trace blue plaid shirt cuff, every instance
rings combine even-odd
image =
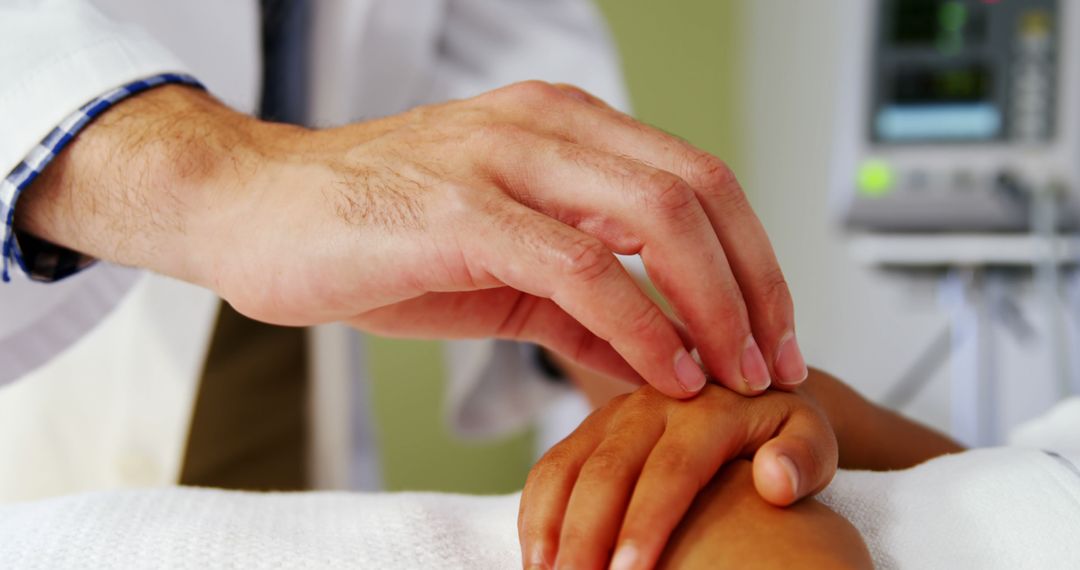
[[[10,281],[10,266],[14,263],[34,281],[53,282],[69,276],[91,265],[95,260],[91,257],[50,243],[24,233],[16,232],[14,228],[15,207],[21,193],[67,145],[80,130],[116,103],[128,97],[164,84],[183,84],[204,88],[195,78],[185,74],[163,74],[132,82],[95,98],[66,118],[32,149],[25,159],[0,183],[0,218],[4,219],[2,250],[2,278],[4,282]]]

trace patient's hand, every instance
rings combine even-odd
[[[671,400],[648,386],[618,398],[593,413],[573,434],[553,448],[533,468],[522,496],[518,527],[526,567],[559,566],[600,569],[610,560],[614,546],[616,569],[653,568],[674,530],[698,494],[726,462],[738,457],[753,457],[752,476],[757,493],[772,505],[788,505],[825,487],[836,471],[838,454],[836,439],[827,417],[817,402],[802,389],[792,393],[772,392],[751,400],[719,386],[707,386],[695,400]]]
[[[754,491],[750,463],[744,460],[736,460],[724,466],[719,473],[697,496],[692,507],[671,537],[658,567],[686,570],[723,568],[801,570],[823,569],[834,570],[874,568],[870,554],[858,531],[849,521],[812,498],[801,501],[788,508],[778,508],[766,502]]]

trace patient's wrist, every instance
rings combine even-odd
[[[853,389],[837,379],[819,370],[812,369],[808,381],[800,388],[819,402],[833,427],[839,449],[839,467],[850,469],[887,470],[908,468],[937,456],[962,451],[963,447],[939,432],[910,420],[895,412],[882,407],[866,399]]]
[[[801,393],[809,397],[819,405],[831,425],[843,452],[842,439],[852,429],[851,424],[856,423],[866,412],[864,406],[868,403],[856,393],[837,379],[815,368],[810,368],[808,379],[797,389],[797,393]]]

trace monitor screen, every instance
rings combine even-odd
[[[873,141],[904,143],[941,142],[992,142],[1007,139],[1028,124],[1039,126],[1029,117],[1015,115],[1016,108],[1025,110],[1052,103],[1052,98],[1044,97],[1032,103],[1017,97],[1029,97],[1020,80],[1045,82],[1053,67],[1052,46],[1048,56],[1027,57],[1022,51],[1052,36],[1052,29],[1034,30],[1028,22],[1041,15],[1050,21],[1056,9],[1055,0],[1030,0],[1023,2],[976,0],[880,0],[878,15],[874,67],[870,76],[874,82],[870,128]],[[1017,75],[1022,70],[1016,63],[1022,55],[1033,63],[1027,75]]]

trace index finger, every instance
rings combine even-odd
[[[609,406],[593,413],[569,436],[548,450],[530,471],[521,495],[518,518],[518,531],[523,563],[526,568],[549,567],[554,563],[566,507],[580,469],[602,440],[607,419],[613,412],[613,408]]]
[[[475,262],[506,285],[536,296],[549,298],[598,337],[607,342],[649,383],[668,396],[686,398],[695,395],[706,384],[705,376],[684,345],[673,324],[621,266],[607,247],[597,239],[506,197],[492,206],[499,210],[477,225],[483,229],[471,236],[470,250],[479,258]],[[550,345],[550,339],[528,324],[534,319],[528,304],[511,308],[497,335],[539,342],[575,361],[581,360],[581,354],[565,353],[566,347]],[[521,338],[525,334],[538,335],[533,338]]]
[[[620,570],[628,570],[652,568],[661,555],[670,535],[681,521],[697,494],[725,463],[739,453],[744,442],[743,426],[726,415],[709,415],[679,424],[670,421],[669,428],[649,455],[627,507],[622,527],[618,535],[611,567]]]
[[[740,289],[755,340],[776,386],[786,389],[794,388],[807,378],[808,371],[795,335],[794,310],[791,295],[771,244],[760,221],[753,211],[736,177],[723,161],[676,137],[634,120],[576,89],[563,86],[562,90],[577,94],[572,99],[583,101],[578,112],[564,113],[561,136],[613,153],[626,155],[683,178],[694,188],[720,242]],[[701,307],[674,296],[670,299],[685,321],[710,371],[721,371],[732,358],[732,349],[708,329],[716,329],[714,316],[702,312]],[[708,287],[709,279],[702,279],[699,287]],[[732,307],[733,314],[743,307]]]
[[[540,136],[520,136],[491,157],[500,182],[514,198],[596,237],[611,250],[620,253],[638,253],[656,285],[678,307],[696,307],[699,314],[706,314],[724,326],[709,326],[695,339],[699,344],[737,350],[726,354],[724,368],[711,368],[722,384],[747,396],[766,389],[770,382],[768,369],[754,341],[739,286],[715,232],[693,189],[680,177],[637,161],[576,144]]]

